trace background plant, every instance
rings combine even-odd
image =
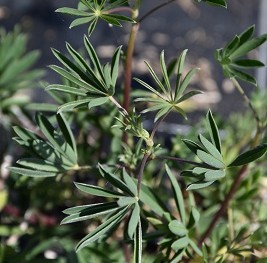
[[[179,134],[174,142],[173,152],[156,137],[158,127],[172,110],[186,117],[181,103],[200,92],[189,89],[190,81],[197,69],[193,69],[186,73],[183,68],[186,57],[186,50],[168,66],[162,51],[160,58],[161,76],[157,75],[150,64],[146,63],[155,83],[147,83],[140,79],[134,79],[133,89],[138,82],[149,91],[140,91],[134,105],[131,98],[132,56],[139,25],[148,15],[173,1],[169,1],[153,9],[142,17],[137,14],[142,7],[142,1],[93,1],[85,0],[75,9],[62,8],[57,11],[83,17],[75,20],[74,25],[89,23],[89,33],[93,34],[98,18],[119,26],[119,20],[132,23],[127,50],[118,47],[109,63],[103,65],[87,36],[83,39],[88,57],[83,56],[67,43],[68,55],[56,50],[52,51],[62,66],[51,66],[63,79],[62,83],[47,85],[46,89],[58,103],[58,107],[42,104],[42,110],[52,113],[46,117],[36,112],[35,122],[38,128],[34,131],[19,127],[13,127],[16,134],[15,140],[28,151],[18,162],[19,166],[11,167],[12,176],[8,184],[23,188],[31,187],[51,189],[47,194],[51,201],[34,203],[37,210],[44,204],[44,212],[57,213],[58,207],[64,207],[65,219],[58,215],[54,218],[51,235],[34,231],[32,238],[25,241],[29,248],[23,249],[17,242],[13,247],[8,244],[2,248],[4,261],[10,257],[32,262],[40,260],[42,253],[52,250],[57,261],[86,262],[90,260],[125,262],[173,262],[185,261],[226,262],[241,260],[254,260],[255,256],[264,260],[265,234],[267,229],[264,225],[266,214],[261,196],[264,179],[264,160],[260,159],[267,150],[265,142],[266,114],[259,114],[262,103],[255,103],[246,95],[237,79],[256,84],[255,80],[241,71],[237,71],[234,67],[256,67],[264,65],[256,60],[237,60],[266,41],[266,35],[252,39],[254,27],[250,27],[227,44],[225,48],[218,50],[216,57],[224,71],[244,98],[250,110],[247,117],[252,126],[248,131],[236,121],[230,127],[227,120],[219,125],[209,110],[201,132],[193,131],[181,140]],[[156,111],[155,123],[152,130],[147,130],[143,124],[144,115],[139,113],[139,107],[143,107],[142,113]],[[118,83],[120,59],[124,61],[124,86],[122,90]],[[240,146],[236,141],[237,133],[229,139],[235,128],[247,135]],[[131,11],[132,17],[110,15],[122,11]],[[205,2],[226,7],[226,1],[215,0]],[[72,236],[82,237],[76,247],[78,254],[74,253],[74,242]],[[36,248],[30,243],[35,240],[42,241]],[[77,228],[67,223],[84,222]],[[13,222],[7,216],[4,220],[8,226]],[[73,181],[78,189],[87,195],[81,195],[73,186]],[[39,189],[32,197],[43,196]],[[63,218],[61,227],[57,226],[58,218]],[[86,229],[87,220],[91,221],[90,229]],[[116,249],[113,254],[102,253]],[[152,244],[154,249],[151,256],[149,252]],[[32,235],[32,228],[27,228],[28,233]],[[252,222],[256,229],[252,234]],[[100,131],[100,137],[93,136]],[[174,74],[175,84],[171,81]],[[27,176],[37,177],[30,180]],[[34,204],[28,201],[29,207]],[[244,226],[240,227],[240,219]],[[155,259],[155,249],[158,254]]]

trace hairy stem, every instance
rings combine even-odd
[[[139,19],[139,23],[143,22],[145,19],[153,13],[157,11],[163,7],[166,6],[171,3],[177,1],[175,0],[169,0],[164,3],[160,4],[154,8],[149,11],[145,14]]]
[[[248,105],[252,112],[255,119],[257,123],[257,127],[261,127],[262,125],[261,126],[261,121],[257,112],[253,105],[252,105],[251,101],[245,93],[243,89],[239,83],[236,79],[236,78],[232,77],[234,78],[231,78],[232,81],[234,85],[237,89],[243,98],[244,100]]]

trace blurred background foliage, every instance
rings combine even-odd
[[[72,206],[96,202],[95,197],[82,194],[73,187],[73,181],[102,185],[106,182],[98,174],[96,167],[97,162],[122,165],[133,169],[141,158],[142,152],[138,146],[130,148],[120,143],[121,133],[109,128],[115,124],[114,116],[116,112],[113,106],[108,104],[99,110],[87,112],[83,109],[67,114],[67,118],[72,123],[71,127],[76,138],[80,166],[91,164],[92,168],[89,172],[85,170],[69,172],[68,176],[58,176],[55,183],[55,178],[30,178],[9,172],[6,168],[19,158],[27,157],[29,153],[16,145],[10,140],[14,136],[12,125],[21,125],[38,133],[34,121],[35,110],[46,112],[52,124],[56,126],[56,120],[51,113],[55,113],[58,106],[75,99],[74,95],[60,93],[52,91],[48,92],[48,102],[33,101],[28,89],[47,85],[49,79],[43,78],[45,70],[35,66],[40,52],[27,50],[27,37],[18,26],[8,32],[2,28],[0,34],[0,161],[1,165],[0,190],[0,235],[1,239],[0,256],[0,263],[33,262],[83,263],[88,262],[125,262],[120,239],[124,234],[119,229],[104,243],[98,242],[80,251],[76,255],[74,248],[77,243],[94,224],[84,222],[73,225],[59,225],[63,217],[62,210]],[[251,165],[251,175],[245,178],[231,202],[227,216],[223,217],[213,232],[208,247],[208,262],[266,262],[267,258],[267,192],[266,163],[262,159]],[[252,114],[243,107],[241,112],[235,112],[223,117],[215,115],[223,141],[223,155],[229,161],[246,147],[251,139],[251,132],[255,126]],[[226,180],[222,180],[203,190],[197,191],[193,198],[189,191],[183,193],[188,203],[193,204],[201,212],[200,225],[203,229],[195,230],[201,232],[208,226],[212,215],[218,208],[218,203],[222,202],[232,183],[237,170],[233,167]],[[186,137],[195,141],[197,132],[205,130],[204,122],[193,116],[186,126],[171,139],[164,129],[159,138],[163,152],[171,151],[173,156],[188,158],[191,153],[180,140]],[[176,209],[166,190],[171,188],[164,176],[163,165],[152,161],[145,170],[144,181],[153,189],[158,189],[153,193],[172,209]],[[266,114],[267,94],[255,89],[250,96],[259,113]],[[144,249],[143,263],[154,262],[158,256],[154,254],[158,244],[151,240]],[[184,169],[178,162],[172,161],[167,163],[177,171]],[[196,256],[191,262],[202,262]],[[197,11],[191,7],[190,15]],[[198,112],[196,116],[203,115],[203,112]],[[181,184],[188,183],[186,178]],[[192,161],[197,157],[191,155]],[[63,85],[67,80],[61,80]],[[161,190],[160,185],[166,186]]]

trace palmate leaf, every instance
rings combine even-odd
[[[224,177],[226,173],[225,170],[227,166],[224,161],[223,157],[221,153],[221,142],[219,133],[218,128],[210,110],[209,110],[206,117],[207,127],[211,138],[211,142],[203,136],[204,135],[199,134],[198,139],[201,144],[198,144],[192,141],[185,139],[182,140],[185,144],[203,163],[198,165],[192,170],[182,172],[180,175],[199,179],[187,187],[187,190],[193,190],[202,188],[210,185],[215,181],[220,179]]]
[[[221,64],[224,73],[226,77],[237,78],[252,84],[256,86],[257,84],[256,79],[252,76],[243,71],[248,68],[254,68],[266,66],[261,61],[250,59],[244,59],[240,58],[247,55],[251,51],[257,48],[261,45],[266,42],[267,38],[267,34],[265,34],[255,38],[253,38],[253,34],[255,30],[255,26],[251,26],[228,42],[225,47],[217,50],[215,54],[216,60]]]
[[[154,105],[146,108],[143,113],[151,111],[157,111],[156,116],[155,114],[154,122],[158,121],[162,117],[167,115],[171,110],[175,110],[179,113],[186,119],[186,115],[182,108],[178,105],[188,99],[203,92],[193,90],[188,92],[185,95],[184,93],[188,86],[192,78],[198,69],[193,69],[188,72],[186,76],[182,80],[182,73],[186,54],[188,50],[184,50],[180,56],[176,61],[172,62],[172,69],[177,63],[178,67],[176,78],[176,85],[174,90],[172,90],[170,82],[170,73],[175,71],[173,70],[175,69],[169,70],[165,62],[164,51],[161,52],[160,59],[160,65],[163,78],[161,81],[155,72],[148,62],[145,62],[150,73],[155,82],[156,87],[153,86],[139,79],[134,78],[137,82],[143,86],[151,92],[151,95],[147,96],[146,94],[143,98],[138,98],[134,101],[143,101],[150,102],[157,105]]]
[[[99,19],[104,21],[115,26],[122,26],[120,22],[125,22],[136,23],[132,18],[122,15],[114,13],[113,9],[117,8],[123,5],[127,4],[127,0],[122,1],[122,0],[113,1],[112,3],[108,3],[104,0],[100,2],[93,0],[87,0],[85,1],[81,1],[83,5],[83,9],[79,9],[69,8],[65,7],[57,9],[56,12],[62,13],[68,15],[80,17],[76,19],[71,23],[70,28],[80,25],[89,23],[88,34],[91,35],[94,30]]]
[[[7,116],[5,116],[8,121],[9,119],[9,114],[11,106],[16,106],[20,108],[24,108],[28,103],[29,101],[26,96],[18,95],[20,96],[14,96],[18,91],[22,89],[26,89],[36,87],[38,80],[42,77],[44,72],[38,69],[34,70],[31,69],[38,59],[40,55],[39,51],[35,51],[27,52],[27,48],[28,36],[22,33],[20,27],[16,26],[13,31],[7,32],[2,27],[0,30],[0,84],[1,88],[0,97],[0,111]]]
[[[115,91],[115,87],[118,76],[121,51],[121,46],[117,48],[114,52],[111,63],[107,63],[106,65],[102,66],[96,52],[86,36],[84,38],[84,44],[90,60],[90,65],[70,44],[66,43],[66,48],[71,58],[69,58],[56,50],[52,50],[56,57],[61,63],[63,67],[51,65],[50,68],[67,80],[69,81],[63,85],[54,84],[50,85],[46,88],[49,91],[59,91],[68,94],[73,94],[79,97],[73,97],[72,100],[75,98],[75,101],[69,101],[66,102],[58,108],[58,112],[68,111],[72,111],[77,108],[86,106],[90,109],[104,104],[108,102]]]
[[[68,123],[65,119],[63,115],[58,115],[57,119],[59,127],[59,132],[57,132],[47,118],[41,114],[37,113],[36,118],[37,125],[39,126],[40,130],[47,140],[44,139],[30,131],[19,127],[14,127],[14,131],[19,136],[14,138],[18,143],[29,150],[35,157],[21,159],[16,163],[25,168],[15,167],[10,167],[11,171],[23,175],[38,177],[43,177],[54,176],[61,173],[79,168],[77,161],[78,157],[77,154],[76,143],[73,135]]]

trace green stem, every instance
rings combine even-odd
[[[257,123],[257,126],[259,129],[262,125],[261,121],[257,112],[251,102],[251,101],[245,93],[243,89],[239,83],[236,79],[237,78],[232,77],[231,80],[243,98],[244,100],[248,105],[252,112],[255,119]]]
[[[124,109],[126,108],[123,108],[120,104],[113,96],[109,96],[110,101],[115,105],[122,114],[124,116],[125,116],[129,113]]]

